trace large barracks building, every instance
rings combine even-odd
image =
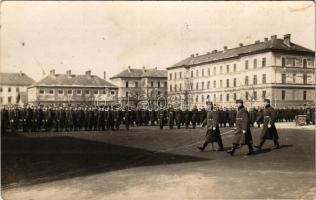
[[[103,79],[95,75],[91,75],[91,71],[86,71],[84,75],[72,74],[70,70],[67,71],[66,74],[56,74],[55,70],[51,70],[49,75],[32,85],[28,87],[28,99],[29,103],[37,105],[38,104],[71,104],[98,105],[102,104],[108,105],[116,101],[117,97],[117,87],[105,80],[105,71],[104,74],[104,78]]]
[[[274,35],[261,41],[257,40],[254,44],[246,45],[240,43],[238,47],[234,48],[228,48],[225,46],[223,50],[219,51],[215,50],[202,55],[193,55],[183,60],[168,68],[168,95],[173,95],[175,100],[189,102],[190,105],[204,106],[207,99],[219,105],[228,107],[234,105],[235,99],[243,99],[247,107],[254,107],[261,106],[264,98],[270,98],[272,106],[279,107],[301,107],[305,104],[315,103],[315,77],[314,56],[315,52],[292,42],[290,34],[286,34],[282,39]]]

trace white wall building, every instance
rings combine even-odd
[[[315,103],[315,80],[314,51],[313,51],[291,42],[290,34],[286,34],[283,39],[278,39],[276,35],[264,39],[264,41],[257,41],[253,44],[247,45],[239,44],[239,47],[228,49],[225,45],[224,50],[220,51],[215,50],[203,55],[193,55],[174,65],[168,68],[168,94],[174,96],[179,101],[183,101],[187,95],[190,105],[204,106],[207,97],[209,96],[209,100],[215,103],[226,107],[234,105],[236,99],[243,99],[247,107],[254,107],[261,106],[264,98],[270,99],[273,106],[280,107],[299,107],[309,103]]]

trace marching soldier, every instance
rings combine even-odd
[[[207,116],[203,122],[202,125],[202,127],[207,126],[207,130],[205,138],[205,141],[202,147],[198,147],[201,151],[205,151],[204,150],[210,142],[211,143],[213,148],[213,142],[217,142],[219,147],[218,150],[218,151],[222,151],[224,150],[221,136],[219,126],[219,114],[218,110],[213,110],[213,106],[211,102],[207,102]]]
[[[184,113],[184,120],[186,129],[188,129],[190,123],[191,115],[190,111],[188,109],[187,107]]]
[[[5,134],[8,128],[9,122],[9,113],[8,109],[4,106],[2,110],[1,111],[1,133],[4,134]]]
[[[192,113],[191,121],[192,123],[193,129],[195,129],[197,121],[198,115],[198,110],[196,105],[195,104],[194,108],[193,108],[191,113]]]
[[[234,110],[233,108],[230,108],[228,112],[228,120],[229,126],[230,128],[234,127],[234,120],[235,116],[234,113],[235,115]]]
[[[250,108],[249,114],[250,122],[251,127],[254,127],[254,123],[256,120],[256,114],[254,108]]]
[[[254,147],[261,149],[266,139],[273,140],[275,146],[272,148],[277,149],[279,149],[280,148],[278,140],[278,134],[275,125],[276,118],[276,114],[274,108],[270,105],[270,101],[269,99],[265,99],[264,101],[265,105],[265,108],[263,112],[264,117],[263,128],[260,137],[261,140],[259,145]]]
[[[253,153],[252,140],[251,130],[250,132],[249,114],[247,110],[245,108],[241,99],[237,99],[236,102],[238,109],[236,117],[236,130],[234,134],[233,145],[232,149],[226,152],[233,156],[236,149],[245,144],[248,146],[248,151],[247,155],[252,155]]]
[[[158,112],[157,115],[158,113],[157,119],[158,117],[158,123],[161,131],[163,129],[165,118],[165,112],[162,107]]]
[[[260,127],[260,126],[263,122],[264,118],[263,111],[261,108],[260,111],[259,109],[256,115],[256,122],[258,126],[259,129]]]
[[[182,111],[179,107],[179,109],[177,109],[176,113],[176,117],[175,118],[178,129],[180,129],[181,124],[182,120]]]
[[[123,116],[123,120],[125,125],[126,130],[129,130],[130,120],[130,118],[131,112],[127,106],[126,105],[125,111]]]
[[[174,122],[175,118],[175,113],[173,108],[172,106],[169,110],[168,119],[169,128],[172,129],[173,129]]]
[[[153,126],[155,125],[156,116],[155,118],[156,114],[155,116],[155,110],[154,109],[150,109],[149,111],[151,126]]]

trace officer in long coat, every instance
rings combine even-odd
[[[274,109],[270,104],[270,100],[268,99],[264,99],[265,107],[263,111],[264,118],[263,127],[260,137],[260,144],[257,146],[255,146],[256,148],[261,149],[266,139],[273,140],[275,146],[272,148],[277,149],[279,149],[280,148],[278,140],[279,137],[278,134],[276,127],[275,128],[276,114]]]
[[[172,106],[169,110],[168,115],[168,124],[170,129],[173,129],[175,118],[175,112]]]
[[[166,116],[165,118],[165,112],[163,108],[162,108],[158,111],[157,115],[159,116],[157,116],[158,120],[158,124],[161,131],[162,130],[164,125],[165,120]]]
[[[198,120],[197,121],[198,117],[198,110],[196,105],[195,105],[191,112],[192,113],[191,116],[191,120],[193,128],[194,130],[196,128],[196,124]]]
[[[256,113],[254,109],[255,108],[250,108],[249,114],[250,122],[251,127],[254,127],[254,123],[256,120]]]
[[[175,118],[178,129],[180,129],[182,120],[182,111],[179,107],[179,109],[177,109]]]
[[[224,150],[221,136],[219,126],[219,112],[217,109],[213,109],[213,106],[212,102],[207,102],[207,116],[204,120],[202,124],[202,127],[207,126],[207,130],[204,143],[202,147],[198,147],[201,151],[205,151],[204,150],[210,142],[211,143],[217,142],[219,147],[218,150],[218,151],[222,151]]]
[[[125,125],[126,130],[129,130],[130,123],[130,119],[131,113],[130,109],[126,106],[124,111],[123,112],[123,121]]]
[[[156,125],[155,124],[156,116],[155,118],[156,114],[154,109],[150,109],[149,112],[150,119],[151,125],[152,126]]]
[[[184,112],[184,120],[186,129],[188,129],[189,125],[190,125],[191,113],[188,109],[187,107]]]
[[[243,100],[239,99],[236,102],[238,110],[236,116],[236,131],[234,132],[233,145],[232,149],[226,152],[233,156],[236,149],[240,147],[242,145],[247,145],[248,147],[249,153],[248,151],[247,155],[252,155],[253,153],[252,141],[252,137],[250,129],[249,113],[248,112],[245,108],[243,104]]]
[[[263,123],[264,119],[263,110],[261,109],[257,111],[256,116],[256,122],[258,126],[259,129],[261,127],[259,126]]]

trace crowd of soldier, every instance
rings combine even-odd
[[[26,105],[22,107],[16,106],[3,107],[1,110],[1,127],[2,133],[10,132],[14,133],[18,131],[29,132],[52,131],[95,131],[118,130],[122,124],[128,130],[130,126],[152,126],[157,125],[162,129],[167,125],[171,129],[175,126],[179,129],[182,125],[186,128],[190,127],[195,128],[203,122],[207,116],[207,112],[205,108],[199,109],[195,106],[190,110],[187,109],[183,110],[170,107],[167,110],[162,108],[157,110],[132,108],[126,107],[122,109],[118,107],[104,106],[97,107],[93,106],[36,106]],[[315,108],[307,108],[305,109],[276,109],[277,117],[276,121],[293,121],[296,115],[302,114],[306,115],[306,120],[307,124],[311,123],[315,124]],[[219,127],[234,127],[236,122],[236,108],[223,108],[214,106],[219,112]],[[255,123],[260,127],[263,122],[263,109],[257,109],[251,108],[249,111],[250,124],[253,128]]]

